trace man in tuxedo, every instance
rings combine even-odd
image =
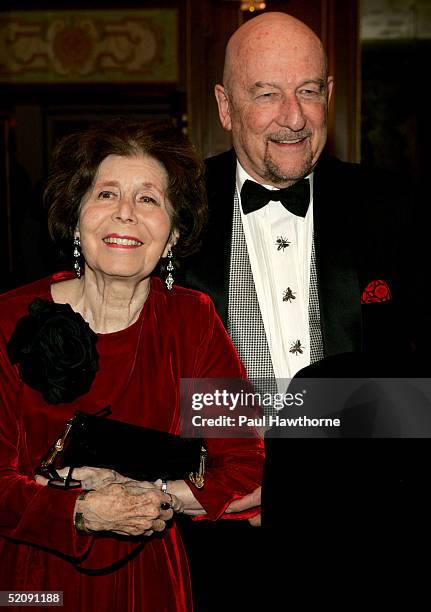
[[[403,303],[409,289],[399,283],[399,257],[406,254],[402,236],[397,233],[402,224],[399,203],[402,198],[399,185],[392,185],[355,164],[346,163],[326,155],[328,108],[334,88],[334,79],[328,75],[326,58],[320,39],[304,24],[287,13],[265,13],[243,24],[232,36],[227,46],[223,82],[214,87],[222,126],[232,134],[233,150],[206,160],[207,191],[210,205],[209,225],[200,251],[186,269],[186,284],[211,295],[218,311],[252,379],[289,379],[312,363],[344,353],[365,351],[386,353],[409,351],[409,336],[399,322],[406,320]],[[312,474],[313,466],[324,461],[327,448],[311,449],[305,440],[267,440],[267,507],[272,507],[271,520],[278,529],[281,524],[276,516],[286,519],[286,508],[302,508],[283,475],[295,472],[295,484],[304,493],[308,483],[301,481]],[[334,491],[340,482],[331,480],[332,461],[343,460],[338,448],[327,456],[328,470],[315,471],[309,487],[320,478],[319,495],[325,490],[325,480],[329,475]],[[231,513],[261,504],[261,489],[229,506]],[[315,508],[315,498],[306,510],[309,518]],[[278,441],[290,447],[287,457]]]
[[[186,284],[210,294],[252,379],[265,378],[290,379],[301,369],[326,357],[346,352],[407,350],[407,335],[397,322],[403,319],[403,297],[409,290],[399,285],[397,274],[403,237],[395,238],[401,223],[399,184],[392,185],[355,164],[346,163],[325,154],[328,111],[334,85],[333,78],[327,74],[327,61],[321,42],[305,24],[284,13],[265,13],[247,22],[234,33],[227,46],[223,82],[214,87],[221,123],[232,134],[233,150],[206,160],[210,220],[200,253],[187,268]],[[259,497],[258,490],[248,501],[255,504]]]

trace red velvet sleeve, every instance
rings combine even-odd
[[[209,466],[206,472],[204,488],[198,490],[191,482],[187,483],[196,498],[208,514],[194,518],[215,520],[220,518],[233,519],[244,519],[257,514],[256,509],[233,514],[223,514],[228,505],[233,501],[253,491],[261,484],[264,456],[264,444],[257,434],[253,436],[241,438],[206,438],[206,444],[208,452]],[[246,372],[229,337],[216,313],[211,300],[204,296],[200,322],[204,333],[196,353],[194,377],[197,378],[246,379]]]
[[[26,464],[25,449],[25,432],[20,425],[19,404],[18,400],[21,384],[15,369],[10,363],[6,352],[4,340],[0,334],[0,532],[2,536],[51,549],[67,556],[78,558],[86,553],[93,541],[92,537],[79,535],[73,524],[73,515],[75,503],[79,490],[65,492],[37,484],[28,471],[27,476],[22,466]]]

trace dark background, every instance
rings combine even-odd
[[[107,116],[126,115],[144,119],[165,119],[187,132],[204,156],[218,153],[230,147],[229,135],[220,128],[212,86],[221,79],[224,48],[231,33],[245,20],[254,15],[240,11],[240,3],[235,0],[176,0],[131,2],[92,1],[90,8],[86,2],[61,2],[61,9],[72,9],[173,8],[177,9],[179,36],[178,54],[179,76],[176,83],[75,83],[29,84],[0,83],[0,292],[45,275],[59,265],[45,228],[45,212],[42,207],[41,192],[48,172],[51,149],[59,137]],[[356,0],[267,0],[267,10],[284,10],[305,21],[321,36],[328,51],[330,72],[335,76],[336,86],[330,117],[329,150],[347,161],[358,161],[394,172],[394,180],[408,180],[411,187],[411,201],[407,203],[421,225],[428,222],[429,197],[425,185],[430,159],[428,144],[430,133],[428,99],[425,93],[431,55],[431,38],[402,24],[410,16],[390,11],[403,8],[403,1],[384,0],[374,5]],[[0,17],[11,11],[39,11],[58,10],[58,1],[1,2]],[[419,11],[424,1],[406,0],[404,4]],[[369,23],[374,26],[370,36]]]

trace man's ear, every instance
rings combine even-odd
[[[334,78],[331,76],[330,75],[327,79],[327,83],[328,101],[328,106],[331,99],[333,91],[334,85]]]
[[[222,126],[226,131],[231,131],[232,127],[230,112],[230,104],[228,94],[225,88],[222,85],[218,84],[215,87],[214,91],[218,107],[219,115]]]

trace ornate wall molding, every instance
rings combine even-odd
[[[179,77],[178,54],[178,16],[176,8],[155,10],[122,10],[20,11],[0,14],[0,82],[21,83],[75,83],[152,82],[175,83]]]

